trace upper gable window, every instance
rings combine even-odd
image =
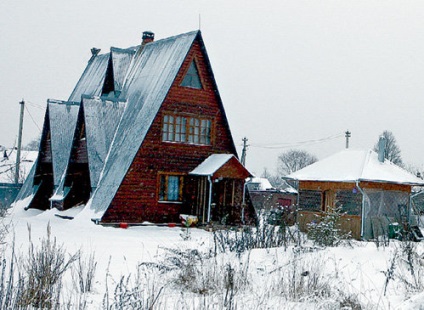
[[[196,64],[194,60],[191,63],[189,68],[180,86],[193,88],[200,89],[202,88],[202,86],[200,78]]]
[[[211,145],[211,135],[212,121],[211,119],[176,115],[163,115],[162,132],[162,141],[186,143],[204,145]]]

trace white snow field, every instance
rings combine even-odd
[[[66,251],[66,258],[79,251],[86,265],[91,254],[95,256],[93,262],[97,263],[92,288],[87,292],[82,293],[78,286],[77,262],[72,263],[64,274],[58,299],[61,303],[51,305],[59,309],[424,309],[424,244],[392,240],[384,242],[343,242],[337,247],[316,247],[301,234],[294,233],[297,239],[279,247],[230,251],[231,243],[225,245],[217,239],[226,237],[226,232],[214,233],[196,228],[145,226],[122,228],[106,227],[94,224],[88,211],[81,207],[62,212],[54,209],[49,211],[23,210],[19,202],[3,221],[7,231],[3,244],[4,266],[10,266],[13,244],[15,252],[15,263],[25,278],[25,263],[30,255],[29,229],[35,253],[40,247],[41,241],[47,239],[47,226],[51,228],[51,238]],[[57,215],[75,217],[72,220],[61,218]]]

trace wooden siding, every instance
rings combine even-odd
[[[173,173],[179,173],[185,176],[210,155],[214,153],[231,153],[237,156],[228,125],[211,76],[199,43],[195,41],[182,66],[172,86],[148,132],[135,158],[108,209],[102,219],[103,222],[141,222],[145,221],[158,222],[176,222],[181,211],[194,206],[188,206],[183,203],[175,203],[159,202],[157,191],[158,183],[158,171]],[[173,113],[177,114],[186,113],[190,115],[213,119],[211,145],[197,145],[185,143],[167,142],[162,142],[162,117],[164,113],[168,114]],[[193,58],[195,57],[203,87],[199,89],[179,86]]]
[[[340,219],[338,224],[340,225],[339,228],[341,229],[342,233],[346,233],[350,232],[352,237],[355,239],[360,240],[361,236],[361,217],[352,215],[343,215]],[[300,211],[297,216],[297,220],[299,225],[299,229],[304,232],[308,232],[308,224],[315,222],[319,222],[323,214],[323,213],[312,212],[304,211]]]
[[[329,190],[344,189],[349,190],[349,189],[353,190],[356,186],[356,182],[332,182],[310,181],[299,181],[299,190],[317,190],[324,191]],[[363,189],[375,189],[397,191],[402,191],[411,192],[411,186],[407,185],[387,183],[377,182],[367,182],[361,181],[363,182],[359,182],[359,186]]]

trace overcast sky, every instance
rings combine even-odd
[[[370,149],[384,130],[392,130],[401,149],[404,161],[419,166],[424,165],[424,57],[424,1],[255,1],[239,0],[207,1],[171,0],[167,1],[53,0],[1,0],[0,8],[0,145],[13,146],[18,133],[19,101],[23,99],[27,102],[24,127],[24,145],[41,133],[47,98],[67,100],[91,56],[90,49],[95,46],[105,52],[112,46],[123,48],[140,44],[143,30],[152,30],[158,39],[198,29],[200,25],[205,42],[236,145],[241,156],[242,137],[247,136],[250,145],[247,155],[247,167],[260,176],[265,167],[271,172],[275,172],[278,154],[293,148],[301,148],[323,158],[345,148],[344,131],[352,131],[351,148]]]

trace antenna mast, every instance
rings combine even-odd
[[[351,133],[348,129],[345,133],[346,143],[346,149],[350,148],[349,147],[349,138],[351,137]]]

